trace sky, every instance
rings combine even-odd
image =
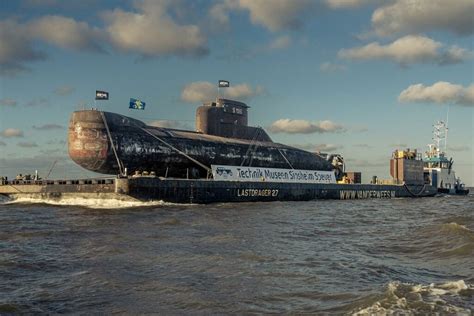
[[[220,89],[221,96],[246,102],[250,107],[249,124],[265,128],[274,141],[313,151],[340,153],[345,157],[347,171],[362,171],[364,182],[376,175],[380,178],[389,178],[389,160],[394,149],[412,148],[424,152],[432,141],[432,125],[438,120],[446,120],[449,113],[448,155],[453,157],[456,174],[468,185],[474,186],[474,0],[194,0],[69,0],[0,0],[0,175],[14,176],[18,173],[33,173],[36,168],[44,177],[54,164],[51,176],[58,177],[86,176],[91,174],[72,163],[67,154],[67,127],[72,111],[93,107],[130,116],[154,125],[194,130],[195,109],[203,102],[217,98],[217,80],[230,80],[230,88]],[[137,98],[147,103],[145,111],[128,109],[129,98]],[[110,92],[109,101],[94,101],[96,89]]]

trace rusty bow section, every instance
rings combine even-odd
[[[76,163],[86,169],[97,172],[101,172],[101,171],[107,163],[109,143],[104,123],[99,111],[91,110],[86,110],[84,111],[77,111],[72,114],[69,125],[68,138],[68,149],[71,159]]]

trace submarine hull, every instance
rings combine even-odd
[[[73,161],[86,169],[103,174],[118,174],[126,167],[129,173],[136,171],[154,171],[157,175],[175,177],[206,178],[211,165],[226,165],[331,171],[333,167],[330,163],[317,154],[269,141],[256,141],[245,139],[230,138],[211,135],[195,132],[148,126],[143,122],[118,114],[93,110],[73,112],[69,125],[68,144],[69,154]]]

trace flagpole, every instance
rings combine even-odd
[[[227,88],[225,87],[229,87],[229,82],[224,80],[219,80],[218,82],[217,89],[218,87],[217,92],[217,97],[216,102],[217,104],[220,97],[220,87]]]
[[[97,90],[96,91],[96,95],[94,101],[94,106],[96,110],[98,110],[97,101],[104,100],[109,100],[109,93],[105,91]]]

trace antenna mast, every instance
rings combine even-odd
[[[436,149],[439,153],[440,149],[440,144],[443,140],[446,148],[447,128],[447,126],[445,122],[441,121],[438,121],[434,126],[433,133],[433,138],[434,144],[436,147]]]
[[[449,128],[448,127],[449,118],[450,102],[448,105],[447,113],[447,117],[445,127],[445,143],[444,141],[445,147],[445,153],[447,150],[447,146],[448,132]]]

